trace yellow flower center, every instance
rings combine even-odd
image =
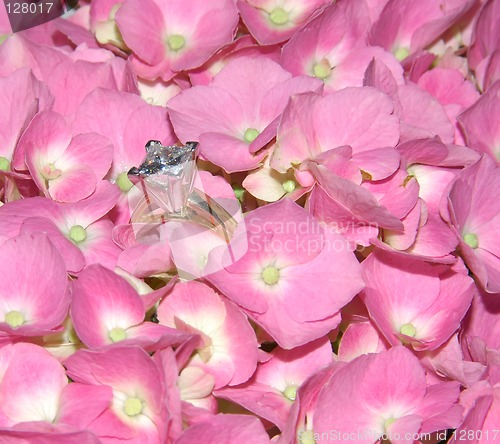
[[[285,397],[292,401],[293,401],[296,399],[297,391],[298,387],[296,385],[292,384],[293,385],[288,385],[285,389],[283,393]]]
[[[478,246],[478,239],[476,234],[472,233],[468,233],[464,235],[463,238],[466,244],[470,246],[472,249],[476,249]]]
[[[86,239],[87,235],[86,230],[80,225],[76,225],[72,227],[71,228],[69,232],[69,237],[73,242],[78,244],[82,242]]]
[[[320,62],[314,65],[313,70],[313,75],[318,78],[322,80],[323,80],[327,79],[330,75],[332,71],[332,68],[328,60],[325,58]]]
[[[173,51],[177,51],[181,49],[185,46],[185,39],[182,35],[174,34],[168,37],[167,41],[169,48]]]
[[[25,320],[23,314],[17,310],[13,310],[5,314],[5,322],[10,326],[13,328],[16,328],[24,324]]]
[[[404,60],[410,53],[409,49],[405,47],[399,47],[401,48],[397,48],[394,52],[395,57],[400,61]]]
[[[142,402],[139,398],[129,397],[125,402],[124,408],[124,412],[129,416],[131,417],[136,416],[142,412],[143,406]]]
[[[248,143],[250,143],[254,141],[260,133],[257,129],[253,128],[249,128],[245,131],[244,136],[244,140]]]
[[[278,269],[276,267],[272,266],[268,266],[263,270],[262,274],[262,278],[267,285],[274,285],[278,282],[280,277],[280,273]]]
[[[127,337],[125,329],[124,329],[120,327],[116,327],[109,331],[109,336],[113,343],[114,342],[118,342],[123,340]]]
[[[286,24],[289,20],[289,16],[287,11],[280,7],[275,7],[277,8],[273,9],[269,15],[270,21],[274,24],[279,26],[282,25]]]
[[[296,188],[296,182],[293,180],[288,180],[284,182],[283,181],[282,187],[283,185],[283,188],[286,193],[290,193],[294,191]]]
[[[400,327],[400,333],[410,337],[414,337],[416,334],[416,329],[414,325],[410,323],[406,323],[408,324],[405,324]]]

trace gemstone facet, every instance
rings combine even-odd
[[[193,189],[196,170],[197,142],[188,142],[183,146],[164,146],[158,141],[151,140],[146,145],[146,157],[142,164],[129,170],[128,175],[142,178],[146,184],[149,192],[159,206],[170,213],[182,213],[186,207],[189,196]]]

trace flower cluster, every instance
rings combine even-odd
[[[5,9],[0,5],[0,399],[0,439],[1,443],[121,444],[312,444],[330,441],[373,443],[500,442],[500,199],[500,1],[493,0],[82,0],[72,13],[31,29],[12,34]],[[245,254],[220,268],[208,268],[221,245],[215,233],[176,246],[153,236],[139,241],[132,235],[130,203],[138,196],[126,172],[143,161],[145,143],[152,138],[166,145],[200,142],[199,177],[208,196],[238,200],[245,219]],[[181,267],[201,271],[190,281],[178,277]]]

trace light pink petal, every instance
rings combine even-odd
[[[117,264],[119,256],[122,250],[112,241],[111,234],[114,226],[112,222],[106,219],[102,219],[93,223],[86,228],[86,239],[77,245],[84,255],[86,265],[99,264],[109,269],[114,269]]]
[[[277,135],[277,144],[271,156],[270,166],[281,173],[286,173],[289,168],[294,164],[299,164],[303,161],[313,157],[321,152],[321,148],[317,142],[313,124],[313,111],[321,100],[321,95],[313,93],[304,93],[290,98],[289,102],[283,113]]]
[[[397,230],[402,229],[402,224],[399,219],[390,214],[386,208],[379,205],[373,195],[365,189],[347,180],[328,173],[328,170],[324,166],[311,164],[311,169],[323,188],[330,198],[346,208],[356,217],[363,221],[377,224],[382,227]]]
[[[398,250],[407,250],[414,244],[421,221],[422,214],[421,201],[419,200],[412,210],[401,220],[404,226],[404,230],[403,233],[388,230],[384,230],[384,242]]]
[[[36,334],[37,330],[44,331],[58,327],[66,317],[69,303],[69,298],[67,292],[67,278],[66,269],[63,259],[45,233],[21,234],[5,242],[0,249],[0,262],[4,264],[0,270],[1,318],[3,328],[9,327],[5,322],[5,316],[13,310],[20,312],[23,316],[25,325],[21,324],[17,329],[21,335],[24,327],[32,329],[32,334]],[[43,280],[28,279],[24,276],[44,276]],[[12,329],[16,332],[16,326]]]
[[[323,98],[314,109],[313,123],[318,141],[323,150],[339,146],[348,145],[352,147],[354,153],[376,148],[395,146],[399,139],[399,124],[398,119],[394,112],[394,104],[390,98],[374,88],[368,87],[346,88]]]
[[[59,416],[58,414],[57,423],[61,424],[70,425],[76,428],[83,429],[88,428],[89,424],[94,420],[108,407],[112,397],[112,390],[106,386],[96,386],[85,384],[81,384],[76,382],[67,385],[63,390],[61,395]]]
[[[56,224],[47,218],[43,217],[28,217],[22,222],[21,233],[24,233],[33,235],[42,231],[44,231],[63,258],[66,268],[69,273],[77,273],[85,266],[85,259],[81,251],[61,231]]]
[[[93,348],[109,344],[113,342],[110,336],[111,332],[114,328],[126,329],[143,321],[145,313],[141,298],[125,280],[111,271],[99,265],[91,265],[83,270],[80,274],[78,280],[73,283],[73,301],[71,307],[71,318],[76,331],[81,340],[88,346]]]
[[[74,137],[66,150],[60,164],[63,167],[63,162],[69,165],[80,164],[84,164],[92,167],[97,178],[102,179],[109,170],[113,156],[113,148],[110,141],[104,137],[97,134],[89,133],[85,134],[79,134]]]
[[[262,424],[258,418],[245,415],[228,415],[220,414],[212,417],[207,421],[202,421],[188,428],[175,442],[175,444],[195,444],[201,441],[206,444],[232,444],[236,442],[240,442],[250,444],[263,444],[270,443],[269,438]]]
[[[376,329],[371,322],[352,322],[344,332],[339,346],[338,355],[339,359],[343,361],[350,361],[361,355],[371,353],[378,353],[388,349],[387,344]]]
[[[453,143],[455,131],[453,126],[447,116],[443,106],[426,91],[411,83],[399,87],[397,98],[400,117],[401,135],[401,141],[404,142],[413,139],[432,138],[438,135],[444,143]]]
[[[499,11],[497,2],[493,0],[485,1],[479,13],[474,26],[473,40],[467,55],[468,61],[471,67],[475,69],[481,60],[493,52],[498,46],[499,37],[498,30],[498,26],[496,26],[496,17],[498,17]]]
[[[400,162],[400,156],[398,152],[395,148],[391,148],[382,148],[366,151],[358,152],[353,155],[352,160],[362,170],[370,175],[372,180],[381,180],[386,178],[393,174],[398,169]]]
[[[10,346],[13,354],[6,371],[3,376],[0,388],[1,409],[9,418],[13,424],[26,421],[42,421],[53,422],[56,418],[59,407],[59,400],[62,391],[68,382],[64,369],[60,363],[49,352],[38,346],[26,343],[21,343],[3,347],[2,351],[7,351]]]
[[[162,41],[162,37],[165,31],[165,24],[161,10],[153,0],[127,0],[121,6],[115,16],[115,20],[125,43],[143,60],[152,65],[159,63],[165,56],[166,46]]]
[[[52,199],[62,202],[75,202],[87,197],[95,191],[97,182],[97,178],[92,167],[81,164],[75,164],[64,171],[62,175],[55,179],[49,181],[48,193]]]

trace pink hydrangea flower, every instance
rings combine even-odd
[[[35,117],[19,142],[26,156],[26,163],[36,184],[50,198],[64,202],[74,202],[87,197],[95,191],[97,184],[106,174],[111,166],[112,148],[109,141],[100,135],[92,133],[73,135],[69,126],[61,115],[50,111],[45,111]]]
[[[137,346],[129,347],[115,346],[102,351],[81,350],[69,357],[64,363],[69,377],[74,381],[99,387],[105,387],[112,390],[112,398],[103,413],[85,428],[97,435],[103,443],[114,443],[117,439],[124,440],[131,444],[141,444],[145,442],[156,444],[163,443],[166,435],[166,421],[168,417],[165,402],[165,384],[161,370],[155,363],[146,351]]]
[[[500,111],[500,81],[497,81],[468,109],[457,118],[464,128],[467,142],[469,146],[481,153],[489,154],[499,165],[500,161],[500,150],[498,141],[500,137],[497,115]]]
[[[337,326],[339,322],[339,310],[350,301],[363,286],[358,262],[342,237],[325,229],[306,211],[288,199],[283,200],[253,211],[246,216],[247,236],[249,248],[245,256],[233,265],[211,275],[207,279],[239,306],[271,335],[281,347],[288,349],[304,344],[325,334]]]
[[[44,233],[35,233],[31,235],[21,234],[8,240],[0,246],[0,260],[3,265],[0,269],[0,301],[1,305],[0,320],[0,328],[4,335],[17,336],[36,336],[50,333],[59,328],[66,317],[70,300],[67,289],[68,281],[65,264],[60,254]],[[44,278],[41,282],[36,276]]]
[[[228,385],[236,385],[247,381],[253,373],[257,364],[257,342],[254,334],[245,316],[231,303],[216,293],[209,287],[199,282],[193,281],[176,285],[158,307],[157,314],[160,324],[189,333],[200,334],[201,340],[194,356],[189,362],[189,366],[197,367],[212,375],[215,379],[215,389]]]
[[[2,441],[4,436],[4,428],[19,431],[19,437],[23,437],[23,430],[38,433],[48,432],[47,441],[29,441],[32,442],[64,442],[57,438],[58,433],[79,430],[83,430],[105,410],[111,399],[111,390],[107,387],[90,386],[79,383],[69,383],[64,368],[59,361],[43,348],[30,343],[17,343],[0,348],[1,373],[0,388],[0,422]]]
[[[208,2],[196,0],[187,10],[184,3],[173,0],[163,2],[152,0],[125,0],[114,17],[124,41],[134,54],[135,69],[142,77],[154,80],[157,76],[168,81],[177,72],[198,67],[202,64],[220,48],[233,40],[235,29],[238,22],[238,14],[233,0],[219,0]]]
[[[365,71],[370,62],[375,58],[384,62],[389,68],[399,83],[403,83],[403,69],[395,57],[379,46],[366,46],[366,35],[370,25],[370,18],[365,0],[354,1],[339,1],[325,8],[322,12],[294,34],[288,43],[283,46],[281,65],[295,75],[310,75],[322,80],[325,85],[325,92],[331,92],[350,86],[362,86]]]
[[[329,4],[329,1],[322,0],[294,1],[284,3],[276,0],[241,0],[237,2],[238,8],[244,22],[250,32],[261,45],[268,45],[281,42],[290,38],[295,32],[298,29],[307,22],[314,12]]]
[[[291,350],[275,349],[268,355],[261,358],[262,362],[259,365],[252,379],[248,382],[239,386],[220,389],[214,392],[217,397],[229,400],[239,404],[258,415],[272,422],[281,430],[283,429],[300,386],[320,368],[332,363],[333,354],[328,338],[322,338]]]
[[[97,348],[118,343],[122,345],[138,345],[148,351],[152,351],[159,347],[178,345],[187,340],[190,336],[169,328],[148,321],[144,321],[146,308],[145,303],[129,283],[113,272],[99,265],[91,265],[83,270],[72,286],[72,301],[70,314],[76,332],[81,341],[90,348]]]
[[[482,286],[489,292],[494,293],[500,292],[500,270],[499,266],[500,254],[500,244],[496,234],[500,216],[498,201],[491,191],[500,187],[500,169],[494,163],[489,156],[483,155],[481,159],[473,165],[463,170],[451,188],[448,198],[448,206],[450,221],[460,239],[460,249],[466,263]]]
[[[376,442],[383,434],[396,443],[406,443],[405,434],[429,433],[458,426],[462,417],[462,408],[456,403],[459,393],[459,384],[455,382],[445,382],[428,386],[426,382],[425,373],[418,360],[408,349],[399,346],[384,352],[360,356],[335,372],[331,378],[321,390],[313,417],[313,436],[321,437],[333,430],[340,438],[348,436],[350,441],[360,444],[370,444]]]
[[[275,137],[279,118],[285,107],[288,99],[291,95],[320,88],[320,81],[305,77],[294,77],[273,61],[262,57],[254,59],[245,57],[231,61],[214,78],[209,86],[199,85],[183,91],[169,101],[168,106],[170,117],[176,133],[182,141],[199,140],[201,153],[207,159],[229,172],[253,170],[267,153],[261,149]]]
[[[456,266],[456,271],[452,271],[448,266],[432,265],[416,259],[411,259],[380,251],[375,251],[363,263],[363,273],[366,284],[362,298],[368,309],[372,318],[391,345],[396,345],[402,342],[411,344],[415,350],[435,349],[447,341],[458,327],[469,307],[473,296],[474,288],[472,279],[468,276],[464,266]]]

